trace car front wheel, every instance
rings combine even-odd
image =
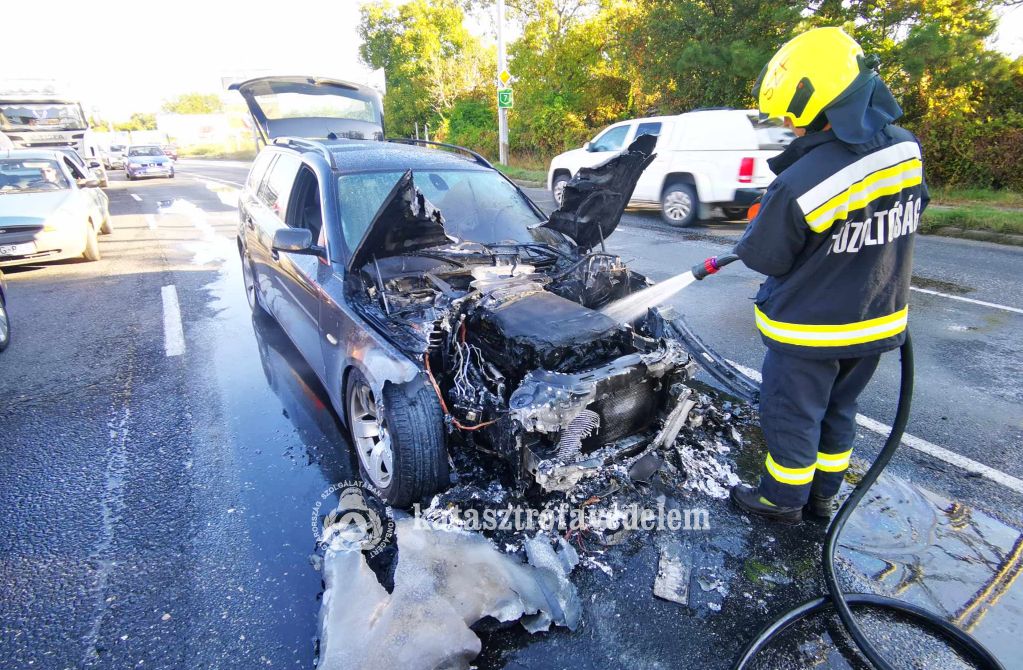
[[[86,245],[83,255],[86,261],[97,261],[101,259],[101,255],[99,247],[98,237],[98,233],[90,220],[87,225],[86,238]]]
[[[559,208],[561,206],[565,187],[570,182],[570,177],[564,175],[560,175],[555,178],[552,187],[552,194],[555,201]]]
[[[347,415],[352,444],[357,454],[362,477],[378,491],[387,504],[404,509],[416,502],[441,490],[448,482],[448,464],[443,427],[443,415],[434,390],[425,380],[420,379],[403,386],[385,384],[382,398],[377,398],[363,375],[357,370],[353,370],[347,386]]]
[[[6,309],[6,304],[0,299],[0,351],[5,350],[9,345],[11,337],[11,329],[9,315]]]
[[[675,227],[687,227],[696,221],[699,203],[695,189],[692,185],[684,183],[675,183],[666,188],[662,197],[662,217],[665,222]]]

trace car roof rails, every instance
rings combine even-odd
[[[452,144],[431,141],[412,138],[388,138],[384,141],[414,145],[433,146],[456,150],[465,153],[477,163],[490,169],[494,169],[493,165],[479,154],[465,147]]]
[[[280,137],[274,139],[273,144],[276,146],[284,146],[302,150],[315,151],[321,154],[327,160],[328,164],[331,169],[336,169],[336,165],[332,153],[324,146],[314,141],[302,138],[290,137]]]

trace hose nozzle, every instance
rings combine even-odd
[[[694,265],[691,271],[695,279],[701,280],[710,275],[715,273],[723,267],[728,264],[738,260],[738,256],[734,254],[727,254],[717,257],[709,257],[702,262]]]

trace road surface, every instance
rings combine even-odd
[[[324,404],[324,394],[280,329],[251,319],[243,291],[235,241],[237,188],[247,175],[245,163],[182,160],[177,179],[126,183],[116,171],[109,192],[115,232],[101,240],[101,262],[66,262],[8,271],[14,342],[0,357],[0,521],[0,668],[209,668],[313,667],[321,583],[310,557],[315,552],[309,517],[324,489],[357,473],[336,418]],[[895,457],[892,472],[996,524],[1010,539],[1020,526],[1023,430],[1023,283],[1023,250],[982,243],[929,237],[918,239],[910,320],[917,350],[917,389],[909,432],[917,439]],[[701,336],[727,357],[748,368],[757,369],[764,351],[752,323],[751,300],[760,278],[735,265],[672,300]],[[705,224],[689,230],[669,230],[653,214],[629,212],[607,247],[655,279],[664,279],[708,256],[725,252],[741,231],[740,223]],[[592,626],[586,635],[548,634],[530,648],[510,643],[480,660],[487,667],[519,667],[548,653],[568,668],[599,662],[592,639],[581,653],[577,641],[596,634]],[[889,354],[863,398],[861,443],[856,456],[873,458],[896,402],[897,359]],[[1020,587],[1010,583],[976,631],[987,642],[1019,658]],[[701,650],[700,641],[643,643],[650,631],[633,630],[611,644],[618,658],[683,658]],[[637,577],[622,580],[633,596],[607,595],[602,609],[619,602],[618,616],[643,617],[652,563],[644,553]],[[725,653],[752,630],[750,623],[733,621],[722,628],[735,634],[723,643]],[[544,191],[529,191],[548,210],[552,205]],[[703,612],[701,626],[719,626]]]

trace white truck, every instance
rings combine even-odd
[[[53,82],[37,80],[16,80],[0,80],[0,130],[16,148],[51,149],[69,147],[76,149],[82,156],[88,156],[86,136],[89,128],[85,114],[78,100],[60,91]]]
[[[746,209],[763,193],[774,177],[765,161],[781,151],[795,136],[785,128],[759,122],[757,112],[749,110],[709,109],[694,111],[675,116],[650,117],[624,121],[611,125],[582,147],[559,155],[552,160],[548,174],[548,186],[558,204],[565,185],[580,168],[598,165],[620,152],[639,136],[649,134],[658,136],[655,159],[646,169],[635,187],[629,206],[659,207],[665,222],[675,226],[689,226],[699,218],[709,218],[713,207],[720,207],[727,218],[745,218]]]

